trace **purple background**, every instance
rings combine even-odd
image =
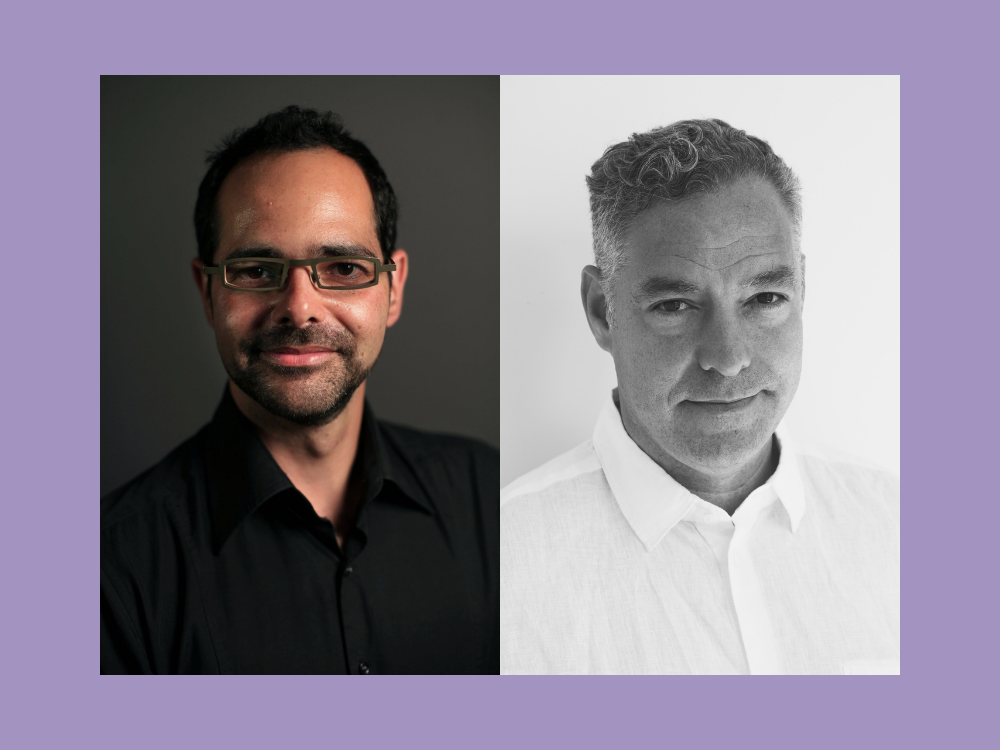
[[[3,579],[3,744],[8,747],[269,747],[320,746],[593,747],[748,744],[805,747],[975,747],[997,741],[982,733],[995,705],[997,490],[984,473],[997,462],[997,184],[995,23],[959,1],[925,14],[909,3],[881,11],[873,2],[829,5],[747,3],[729,15],[723,7],[567,3],[564,10],[536,2],[506,3],[500,11],[465,3],[374,5],[374,19],[327,2],[301,6],[244,2],[222,10],[186,0],[152,6],[131,2],[5,9],[2,27],[4,157],[1,186],[7,258],[38,258],[5,287],[8,337],[4,352],[2,571]],[[903,425],[905,668],[898,679],[518,678],[111,678],[98,676],[97,534],[99,403],[99,73],[450,73],[902,73]],[[837,148],[865,135],[863,122]],[[844,304],[864,304],[846,290]]]

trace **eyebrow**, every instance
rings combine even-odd
[[[635,293],[635,298],[653,297],[663,295],[677,294],[682,295],[695,295],[702,291],[701,287],[685,280],[673,279],[662,277],[656,277],[645,280],[641,283]]]
[[[359,245],[349,243],[336,245],[324,245],[319,248],[317,257],[356,256],[364,256],[376,259],[379,257],[366,247]],[[277,249],[267,246],[237,248],[226,256],[225,260],[251,257],[258,258],[272,258],[279,259],[287,257]]]
[[[698,295],[704,290],[698,285],[683,279],[674,279],[663,277],[655,277],[643,281],[638,287],[634,295],[635,299],[640,299],[665,295]],[[791,287],[795,286],[796,276],[795,270],[790,266],[782,265],[757,274],[739,285],[744,288]]]
[[[740,285],[746,288],[777,287],[794,287],[796,282],[796,272],[791,266],[785,265],[781,265],[764,272],[758,274]]]

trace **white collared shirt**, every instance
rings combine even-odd
[[[720,674],[820,674],[895,673],[899,672],[899,484],[893,474],[851,458],[791,441],[784,428],[778,427],[779,465],[770,479],[749,496],[732,515],[686,491],[630,439],[610,397],[600,416],[592,439],[510,484],[501,493],[501,673]]]

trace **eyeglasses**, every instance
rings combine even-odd
[[[289,266],[307,266],[311,268],[311,278],[319,289],[358,289],[373,286],[378,283],[379,273],[396,271],[397,266],[393,263],[386,264],[369,256],[337,256],[315,259],[239,258],[222,261],[217,267],[202,267],[203,274],[220,275],[224,287],[247,291],[273,291],[282,289],[286,283]]]

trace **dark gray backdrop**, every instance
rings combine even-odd
[[[489,77],[101,77],[101,495],[152,465],[211,418],[227,379],[188,267],[197,253],[192,218],[197,189],[205,170],[204,156],[232,129],[251,125],[268,112],[291,104],[338,112],[349,130],[373,151],[394,187],[400,206],[397,244],[409,252],[411,265],[401,320],[388,331],[379,361],[369,378],[368,397],[379,417],[429,430],[465,434],[499,446],[499,78]]]

